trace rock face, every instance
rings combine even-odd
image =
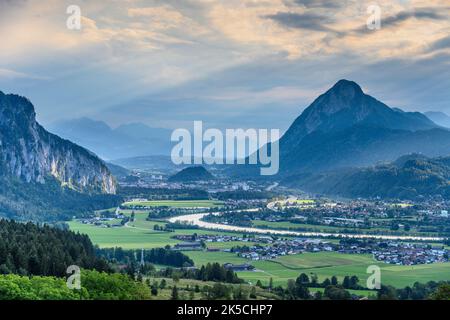
[[[0,176],[14,176],[26,182],[32,182],[45,183],[46,178],[53,177],[63,185],[81,192],[116,194],[116,183],[112,175],[102,160],[89,151],[67,140],[61,138],[48,132],[36,121],[34,107],[28,99],[17,95],[10,94],[6,95],[0,91]]]

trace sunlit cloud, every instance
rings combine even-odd
[[[216,111],[237,117],[262,105],[273,104],[295,116],[323,89],[339,78],[362,75],[359,81],[379,94],[382,81],[371,80],[385,77],[398,80],[406,86],[407,80],[394,72],[390,62],[399,60],[406,65],[421,65],[424,60],[431,64],[414,71],[416,82],[429,81],[424,76],[438,79],[444,84],[449,82],[442,66],[447,66],[446,57],[450,51],[450,12],[448,0],[346,0],[342,1],[322,0],[166,0],[88,1],[56,0],[0,1],[0,36],[2,43],[0,54],[0,78],[3,91],[8,90],[29,95],[37,104],[42,117],[50,122],[61,115],[52,111],[55,106],[67,109],[66,116],[101,114],[108,118],[107,109],[118,103],[125,105],[138,98],[156,95],[179,99],[187,95],[201,102],[201,106],[189,105],[196,110],[196,115],[209,112],[208,105],[217,103]],[[78,3],[82,12],[81,30],[70,30],[66,28],[67,6]],[[397,93],[399,97],[386,93],[386,99],[401,102],[402,107],[408,108],[408,100],[420,107],[433,108],[433,102],[427,103],[426,96],[412,102],[406,89]],[[378,4],[381,10],[381,30],[369,30],[366,25],[369,14],[366,9],[372,4]],[[433,95],[430,89],[430,96],[441,109],[446,98],[441,91]],[[261,116],[273,117],[273,112],[261,106],[258,110]],[[374,65],[390,67],[376,69],[376,77],[368,74]],[[139,119],[146,106],[142,103],[134,116]],[[170,112],[175,106],[171,105],[160,112]],[[145,112],[151,117],[155,113]]]

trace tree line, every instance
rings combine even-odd
[[[76,265],[82,268],[91,269],[96,269],[100,271],[108,271],[109,267],[106,261],[96,256],[94,247],[88,236],[70,231],[52,227],[45,225],[40,226],[32,223],[20,223],[10,220],[0,220],[0,274],[38,275],[59,276],[65,276],[67,267],[71,265]]]
[[[122,264],[141,263],[141,256],[143,253],[143,259],[145,263],[157,264],[181,268],[184,267],[192,267],[194,264],[193,260],[186,255],[179,251],[174,251],[169,248],[157,248],[141,250],[126,250],[120,247],[114,248],[97,248],[96,251],[97,256],[103,258],[112,263],[120,263]]]

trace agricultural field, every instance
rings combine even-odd
[[[172,245],[181,242],[171,238],[175,235],[179,234],[188,235],[196,233],[200,234],[209,234],[236,235],[232,233],[193,229],[174,230],[176,232],[154,231],[154,225],[164,226],[165,222],[154,221],[154,220],[147,221],[148,213],[144,211],[135,210],[135,221],[128,222],[126,226],[106,228],[88,224],[84,224],[78,221],[72,221],[68,222],[70,229],[82,233],[86,234],[91,238],[92,242],[102,248],[119,247],[126,249],[147,249],[161,247],[168,245]],[[132,211],[130,211],[123,214],[130,216]],[[119,222],[114,220],[107,223]]]
[[[381,263],[373,260],[370,256],[362,255],[352,255],[327,252],[322,252],[318,253],[307,253],[300,255],[282,257],[273,261],[257,261],[252,263],[257,269],[257,271],[251,272],[238,272],[239,276],[253,283],[259,280],[267,284],[272,276],[274,284],[279,285],[283,285],[290,279],[297,277],[301,272],[309,275],[316,274],[320,282],[327,278],[331,278],[334,274],[341,282],[345,276],[357,275],[360,280],[360,284],[364,285],[369,275],[366,272],[368,266],[373,265],[379,266],[381,270],[381,282],[385,285],[391,285],[397,287],[404,287],[412,284],[417,281],[422,282],[444,280],[450,279],[450,263],[440,263],[424,265],[408,266],[400,266]]]
[[[208,263],[217,262],[221,264],[228,263],[238,264],[242,264],[248,262],[248,260],[240,257],[233,253],[223,252],[216,252],[194,251],[185,251],[184,253],[190,257],[194,262],[196,266],[206,265]]]
[[[185,251],[184,253],[192,259],[197,267],[212,262],[240,264],[249,263],[256,267],[255,271],[238,272],[238,276],[254,284],[259,280],[266,286],[272,277],[274,285],[286,285],[288,279],[295,279],[301,272],[309,275],[316,274],[320,282],[335,275],[341,281],[346,276],[357,275],[361,285],[365,285],[366,280],[369,275],[366,271],[369,265],[378,265],[381,269],[381,278],[383,284],[399,287],[410,285],[417,281],[424,282],[434,280],[450,280],[450,263],[438,263],[425,265],[407,266],[390,265],[375,261],[370,255],[342,254],[335,252],[306,253],[302,254],[282,256],[274,260],[258,261],[252,261],[239,257],[234,253],[219,251]],[[148,211],[142,210],[122,210],[121,212],[127,216],[134,212],[135,220],[128,222],[125,226],[115,227],[101,227],[82,223],[78,221],[72,221],[68,223],[72,230],[87,234],[95,244],[101,247],[121,247],[125,249],[146,249],[174,245],[180,242],[171,238],[176,235],[205,234],[236,235],[236,233],[197,229],[179,229],[174,232],[154,231],[154,225],[165,226],[165,221],[147,220]],[[226,249],[239,245],[252,245],[252,242],[237,241],[233,242],[224,242],[206,243],[207,248]],[[199,206],[199,201],[187,201],[191,205]],[[175,201],[178,205],[187,205],[185,201]],[[174,201],[157,201],[158,204],[164,203],[169,204]],[[218,202],[209,202],[200,201],[205,205]],[[116,224],[120,221],[114,220],[107,223]]]

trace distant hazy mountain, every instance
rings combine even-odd
[[[369,95],[364,94],[359,85],[352,81],[340,80],[330,89],[319,97],[296,119],[280,141],[280,172],[284,175],[290,175],[299,172],[314,172],[332,169],[337,167],[364,166],[374,164],[380,161],[392,161],[404,154],[413,153],[422,153],[428,156],[438,156],[450,154],[450,131],[443,129],[419,112],[405,112],[399,109],[392,109]]]
[[[169,181],[174,182],[188,182],[203,181],[207,181],[215,179],[213,175],[209,172],[202,166],[192,166],[194,167],[189,167],[182,170],[177,173],[169,178]]]
[[[111,161],[112,163],[123,167],[129,169],[160,170],[175,170],[186,167],[186,165],[175,165],[172,161],[170,156],[139,156],[135,157],[116,159]]]
[[[105,123],[101,121],[97,121],[87,118],[60,121],[49,125],[49,130],[65,138],[75,142],[93,151],[104,159],[114,159],[141,156],[150,155],[169,155],[171,146],[170,137],[171,131],[167,129],[156,128],[152,128],[140,123],[135,123],[123,125],[113,129]]]
[[[121,166],[114,164],[110,163],[106,163],[107,166],[115,178],[121,179],[125,178],[130,175],[131,172],[127,169]]]
[[[403,157],[392,163],[365,168],[343,169],[329,172],[291,177],[283,183],[289,186],[301,188],[308,191],[322,194],[349,197],[361,197],[368,198],[373,197],[411,199],[415,199],[421,196],[441,196],[445,198],[450,197],[450,157],[436,158],[428,158],[421,155],[409,155]]]
[[[450,116],[442,112],[438,112],[431,111],[423,113],[426,115],[426,116],[437,124],[444,127],[450,128]]]

